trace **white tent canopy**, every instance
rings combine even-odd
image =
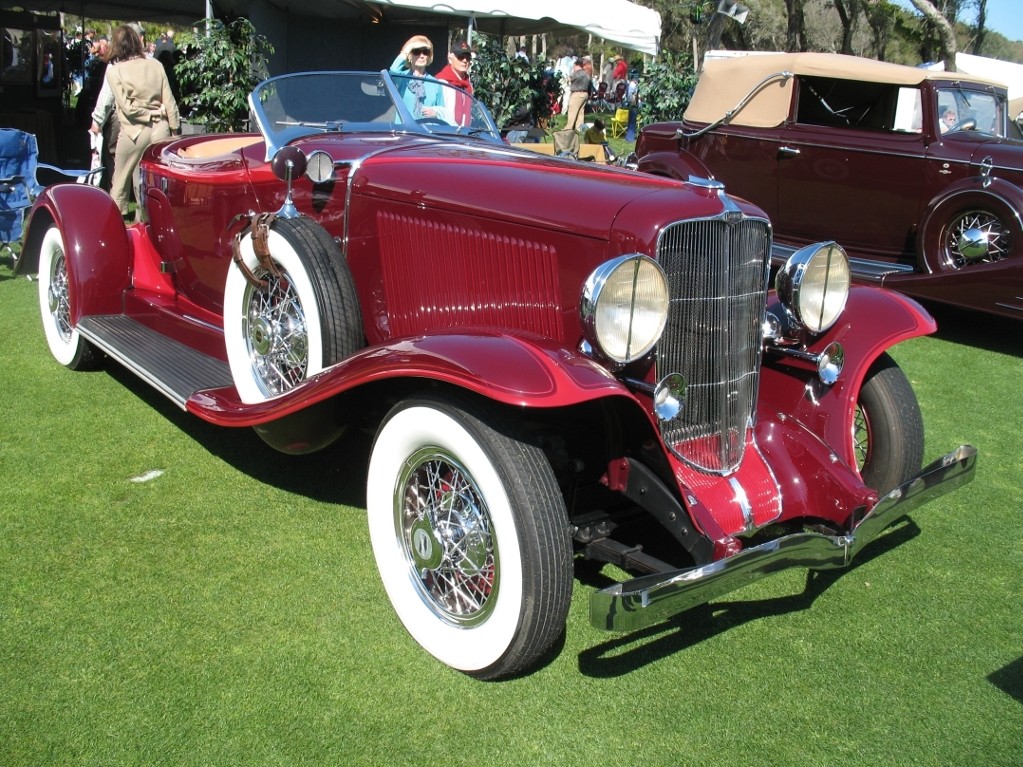
[[[1009,99],[1013,99],[1023,96],[1023,65],[1015,63],[958,52],[956,56],[956,67],[958,71],[989,78],[1003,83],[1007,86]]]
[[[575,28],[607,41],[620,44],[624,47],[652,55],[657,55],[661,30],[660,14],[654,10],[625,0],[503,0],[368,0],[376,4],[407,8],[466,17],[468,21],[484,19],[534,20],[541,23],[549,19],[553,26]]]

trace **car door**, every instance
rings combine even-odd
[[[801,82],[796,121],[788,125],[778,152],[778,209],[775,224],[779,241],[810,242],[833,238],[851,252],[864,257],[894,258],[912,253],[912,236],[920,214],[926,144],[918,112],[919,90],[868,84],[862,89],[828,89],[827,84]],[[805,103],[812,98],[818,107],[809,109]]]

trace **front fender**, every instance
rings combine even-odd
[[[107,193],[90,185],[71,183],[54,185],[45,189],[34,204],[26,228],[23,253],[16,266],[17,273],[31,274],[38,271],[39,250],[43,237],[51,225],[57,225],[63,237],[70,290],[73,301],[71,308],[71,321],[75,325],[82,316],[122,312],[121,297],[131,280],[131,250],[126,229],[119,211]]]
[[[195,393],[186,404],[186,409],[209,421],[226,426],[255,426],[295,413],[344,392],[380,381],[415,378],[451,384],[504,404],[526,407],[552,408],[572,405],[608,396],[633,396],[607,370],[586,357],[557,346],[497,333],[457,334],[453,333],[408,339],[385,345],[368,348],[311,378],[285,395],[252,406],[241,403],[232,387]]]
[[[810,364],[766,352],[763,370],[759,408],[765,417],[774,417],[778,412],[794,418],[829,445],[836,455],[849,466],[856,466],[850,431],[861,387],[870,368],[881,354],[901,341],[933,333],[937,326],[932,317],[916,302],[900,293],[868,286],[854,286],[850,291],[846,309],[838,323],[808,346],[808,351],[821,352],[830,343],[839,342],[845,350],[845,365],[839,380],[831,386],[823,385]],[[777,313],[781,309],[773,296],[768,310]]]
[[[685,150],[676,151],[657,151],[644,155],[638,162],[637,166],[640,171],[685,181],[692,176],[709,179],[713,179],[714,175],[699,158]]]

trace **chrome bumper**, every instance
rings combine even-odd
[[[699,567],[637,578],[593,593],[590,603],[590,621],[596,628],[612,631],[630,631],[654,624],[771,574],[790,567],[828,569],[848,566],[856,555],[886,528],[926,502],[968,483],[974,476],[977,454],[976,448],[966,445],[928,465],[917,475],[879,500],[872,510],[846,535],[831,536],[815,533],[798,533],[785,536],[745,550],[734,556]]]

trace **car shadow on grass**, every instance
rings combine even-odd
[[[1020,657],[999,669],[988,676],[988,680],[998,688],[1015,699],[1019,703],[1023,704],[1023,657]]]
[[[612,638],[579,654],[579,671],[585,675],[597,678],[611,678],[621,676],[688,649],[735,627],[766,618],[794,613],[810,609],[818,597],[840,578],[863,564],[900,546],[920,534],[920,528],[910,519],[897,525],[866,548],[848,568],[807,572],[804,590],[797,594],[768,599],[741,601],[717,601],[691,609],[665,622]],[[577,568],[577,578],[586,585],[603,588],[613,582],[596,572],[587,573],[585,568]]]
[[[954,343],[1023,358],[1023,315],[1017,320],[996,317],[979,312],[941,304],[929,304],[925,306],[939,324],[935,337]]]
[[[365,485],[372,436],[356,428],[349,429],[332,445],[314,454],[292,455],[281,453],[265,443],[252,428],[232,428],[211,424],[181,409],[127,369],[109,361],[104,367],[105,372],[209,452],[241,472],[265,484],[318,501],[364,509],[366,504]]]

